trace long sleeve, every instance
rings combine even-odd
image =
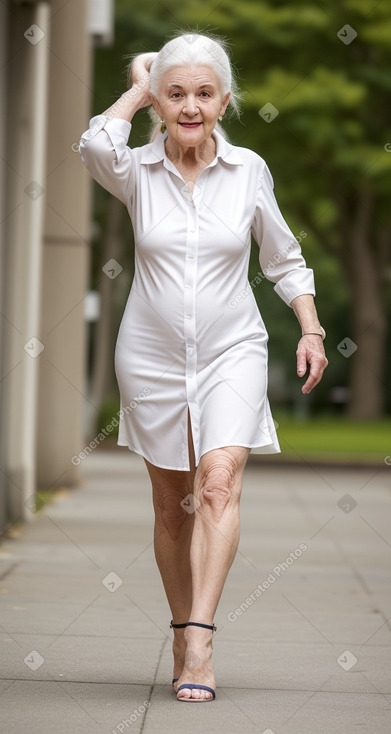
[[[132,161],[132,152],[127,143],[131,128],[131,123],[122,119],[109,117],[104,115],[97,115],[90,120],[89,129],[83,133],[80,140],[79,149],[82,160],[94,179],[103,187],[125,204],[129,204],[132,194],[132,186],[134,175]]]
[[[282,216],[273,191],[274,185],[271,173],[264,160],[258,179],[256,208],[251,231],[260,248],[259,255],[259,263],[266,278],[275,283],[274,290],[289,307],[293,299],[304,294],[310,294],[315,295],[315,290],[313,270],[307,267],[298,242]]]

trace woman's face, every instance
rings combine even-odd
[[[181,147],[195,147],[201,145],[212,133],[219,116],[223,115],[228,104],[230,92],[222,96],[220,81],[212,68],[205,65],[171,67],[160,80],[159,93],[154,108],[165,122],[169,136],[177,142]]]

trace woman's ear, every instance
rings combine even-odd
[[[222,102],[222,104],[220,110],[220,115],[223,116],[225,112],[228,105],[231,94],[229,90],[224,96]]]
[[[152,104],[153,108],[159,116],[161,120],[163,116],[163,113],[160,105],[156,97],[151,92],[150,95],[152,100]]]

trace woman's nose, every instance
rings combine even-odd
[[[183,111],[185,114],[192,115],[197,114],[198,110],[198,108],[195,97],[194,96],[190,96],[186,98],[185,103],[183,107]]]

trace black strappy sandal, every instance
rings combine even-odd
[[[185,688],[192,689],[199,689],[208,691],[212,694],[212,698],[204,698],[199,699],[195,698],[177,698],[178,701],[191,702],[204,702],[213,701],[216,696],[215,690],[208,686],[207,685],[199,684],[186,683],[181,685],[176,692],[178,694],[180,690]],[[212,632],[217,630],[217,628],[214,624],[212,625],[208,625],[201,623],[189,622],[182,624],[174,625],[172,621],[170,626],[175,628],[177,627],[181,628],[189,626],[194,626],[203,628],[211,630]],[[172,684],[177,681],[179,679],[173,679]]]

